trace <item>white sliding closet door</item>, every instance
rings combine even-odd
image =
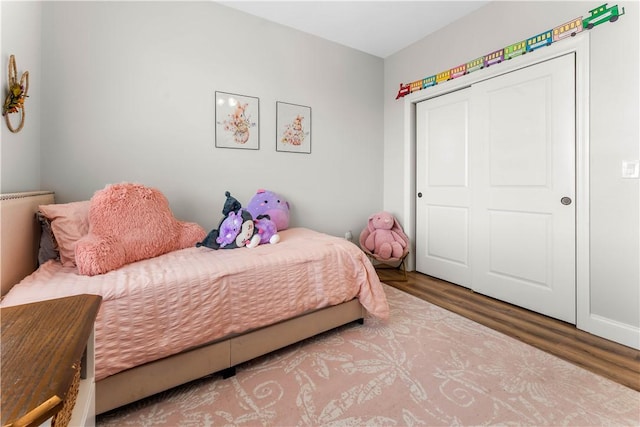
[[[474,210],[473,235],[473,290],[575,324],[575,108],[574,55],[570,54],[479,83],[473,87],[474,110],[473,123],[479,168],[473,200]]]
[[[570,54],[474,84],[470,88],[419,103],[417,111],[417,191],[423,195],[417,198],[416,267],[418,271],[469,287],[475,291],[575,324],[575,74],[574,55]]]
[[[417,212],[416,235],[416,270],[469,288],[471,283],[469,235],[469,211],[471,200],[469,168],[469,151],[470,97],[471,89],[464,89],[459,91],[422,102],[417,105],[416,136],[419,142],[416,148],[418,161],[416,166],[417,186],[419,192],[416,205]]]

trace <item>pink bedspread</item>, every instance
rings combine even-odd
[[[13,288],[1,302],[2,307],[85,293],[102,295],[103,300],[95,325],[96,355],[96,381],[126,369],[234,334],[270,324],[316,309],[341,303],[357,297],[368,312],[383,319],[388,317],[389,310],[384,292],[372,265],[360,249],[346,240],[302,228],[281,231],[281,242],[275,245],[262,245],[252,249],[244,248],[217,251],[202,247],[182,249],[154,258],[133,263],[106,274],[92,277],[79,275],[75,267],[64,267],[58,262],[49,261]]]

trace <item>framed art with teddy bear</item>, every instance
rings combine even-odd
[[[304,153],[310,154],[311,150],[311,109],[310,107],[277,101],[276,104],[276,126],[277,130],[276,151]]]
[[[259,98],[223,92],[215,91],[215,146],[219,148],[224,148],[259,149]]]

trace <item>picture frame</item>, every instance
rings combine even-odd
[[[311,127],[312,123],[311,116],[311,107],[284,102],[276,101],[276,151],[282,152],[311,153]]]
[[[218,148],[229,148],[258,150],[260,146],[259,105],[259,98],[250,96],[231,93],[227,92],[215,91],[215,146]]]

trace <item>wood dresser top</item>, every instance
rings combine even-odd
[[[1,349],[1,418],[2,426],[10,425],[23,416],[32,413],[38,417],[33,420],[36,425],[56,414],[60,409],[73,380],[75,369],[83,354],[102,300],[99,295],[80,295],[4,308],[0,309],[1,329],[0,343]],[[32,410],[41,406],[39,411]]]

